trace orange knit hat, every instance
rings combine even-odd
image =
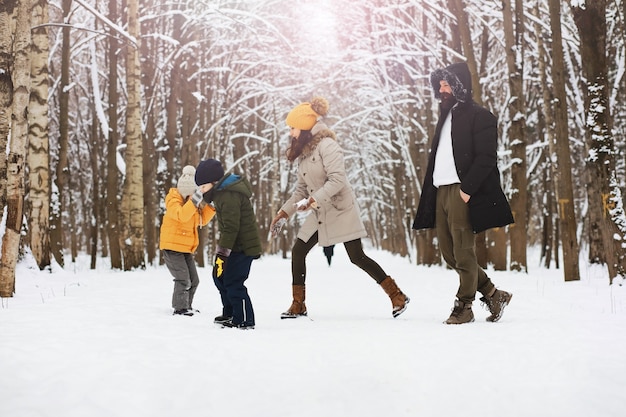
[[[310,102],[306,102],[299,104],[293,109],[289,113],[286,119],[286,123],[288,126],[302,130],[311,130],[316,123],[319,117],[325,116],[328,112],[329,106],[328,101],[322,97],[314,97]]]

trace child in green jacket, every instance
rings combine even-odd
[[[235,174],[225,174],[221,162],[212,158],[200,162],[196,169],[195,180],[204,194],[204,201],[214,205],[218,221],[219,236],[213,270],[214,282],[220,293],[223,306],[222,315],[215,318],[215,322],[225,327],[244,329],[253,329],[255,325],[254,310],[245,283],[248,278],[253,260],[259,258],[262,250],[260,237],[255,215],[250,199],[252,194],[251,185],[247,179]],[[209,191],[210,183],[214,186]]]

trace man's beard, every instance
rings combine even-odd
[[[441,101],[442,107],[447,108],[451,108],[457,101],[455,97],[451,94],[446,92],[443,92],[439,95],[441,95]]]

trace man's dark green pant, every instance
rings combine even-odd
[[[468,205],[462,199],[460,195],[460,184],[451,184],[453,185],[440,186],[437,191],[436,222],[436,230],[441,253],[447,264],[459,273],[460,283],[457,295],[458,300],[464,303],[471,303],[475,298],[476,290],[486,296],[494,289],[494,285],[484,271],[478,264],[475,252],[475,237],[469,220]]]

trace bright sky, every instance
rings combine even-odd
[[[298,23],[301,32],[309,52],[321,53],[326,56],[332,55],[336,52],[337,44],[335,35],[339,29],[337,26],[337,20],[333,11],[332,0],[316,0],[318,1],[304,2],[298,6],[301,10],[302,21]]]

